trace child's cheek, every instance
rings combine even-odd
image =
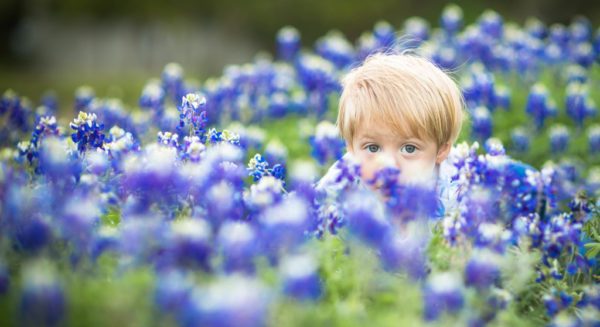
[[[372,180],[375,176],[376,171],[378,170],[378,166],[374,160],[363,160],[361,164],[361,178],[366,182]]]

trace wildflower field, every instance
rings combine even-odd
[[[583,17],[575,17],[569,25],[544,23],[532,17],[523,24],[506,21],[492,10],[484,12],[474,23],[465,24],[460,7],[449,5],[436,23],[414,17],[397,27],[381,21],[356,40],[349,40],[339,31],[330,31],[314,44],[303,44],[299,30],[284,26],[276,36],[278,52],[243,65],[225,67],[221,76],[192,84],[179,64],[168,63],[158,78],[149,80],[136,103],[96,96],[93,89],[83,86],[76,90],[74,99],[59,99],[49,94],[35,101],[19,95],[19,90],[1,90],[0,108],[0,326],[38,326],[466,326],[600,326],[600,116],[600,30]],[[440,211],[438,196],[432,190],[397,183],[398,170],[386,167],[375,178],[386,195],[384,202],[374,192],[352,188],[359,168],[354,163],[339,161],[340,172],[332,189],[323,191],[314,184],[346,151],[334,125],[342,75],[374,52],[408,50],[431,59],[454,77],[462,88],[469,118],[449,159],[454,167],[452,180],[459,185],[458,211]]]

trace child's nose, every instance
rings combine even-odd
[[[400,169],[401,164],[399,163],[401,162],[400,157],[400,152],[398,151],[390,151],[386,152],[383,152],[379,159],[380,168],[389,167],[394,167],[398,169]]]

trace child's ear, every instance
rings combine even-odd
[[[444,143],[438,150],[438,152],[436,158],[436,164],[438,164],[438,165],[447,158],[451,149],[451,147],[450,143]]]

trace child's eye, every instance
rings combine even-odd
[[[417,150],[416,146],[408,144],[409,145],[404,145],[401,149],[402,152],[405,152],[411,154],[413,153]]]
[[[369,144],[366,148],[369,152],[374,153],[378,152],[380,148],[378,145],[372,144],[370,146]]]

